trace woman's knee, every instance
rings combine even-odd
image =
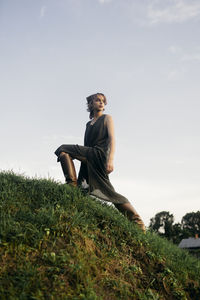
[[[62,157],[66,155],[68,153],[62,152],[60,152],[59,156]]]
[[[62,151],[59,155],[59,158],[67,157],[68,158],[73,158],[67,153]]]

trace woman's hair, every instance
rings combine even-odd
[[[87,111],[91,113],[90,114],[89,116],[91,120],[94,116],[93,101],[93,100],[99,95],[103,96],[104,100],[104,104],[106,105],[107,104],[107,100],[104,94],[102,93],[95,93],[97,94],[93,94],[87,97],[86,96],[87,104]]]

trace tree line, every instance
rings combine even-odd
[[[181,223],[174,223],[174,216],[168,211],[163,211],[158,213],[154,216],[154,217],[150,219],[150,222],[149,229],[157,233],[161,236],[165,237],[169,240],[176,244],[179,244],[181,240],[185,238],[194,237],[198,234],[199,238],[200,236],[200,211],[187,213],[182,217]]]

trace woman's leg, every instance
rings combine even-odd
[[[60,161],[63,173],[64,173],[65,179],[67,184],[69,184],[73,186],[77,186],[77,179],[75,167],[73,161],[73,159],[77,159],[81,161],[82,162],[86,162],[87,151],[88,151],[87,147],[85,147],[77,145],[62,145],[56,150],[55,154],[56,154],[58,158],[58,161]]]
[[[128,217],[129,220],[134,221],[145,233],[145,226],[141,218],[137,212],[131,204],[132,203],[115,204],[114,202],[115,207],[121,212]]]
[[[62,152],[61,152],[59,156],[59,159],[61,164],[62,170],[64,174],[65,178],[67,184],[69,184],[73,186],[77,186],[77,179],[75,167],[71,157],[68,153]]]

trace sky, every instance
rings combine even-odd
[[[200,123],[200,89],[199,85],[200,71],[200,0],[17,0],[0,0],[0,137],[1,141],[0,154],[0,170],[12,171],[33,178],[51,178],[58,182],[64,183],[64,176],[53,152],[62,144],[83,144],[83,137],[86,123],[90,119],[86,107],[86,96],[98,92],[104,93],[108,100],[105,112],[113,117],[115,125],[116,147],[114,163],[114,171],[109,177],[116,191],[127,197],[141,216],[147,226],[151,218],[161,211],[168,211],[174,215],[175,222],[179,222],[186,213],[199,210],[200,194],[200,141],[199,137]],[[76,163],[77,172],[80,162]]]

